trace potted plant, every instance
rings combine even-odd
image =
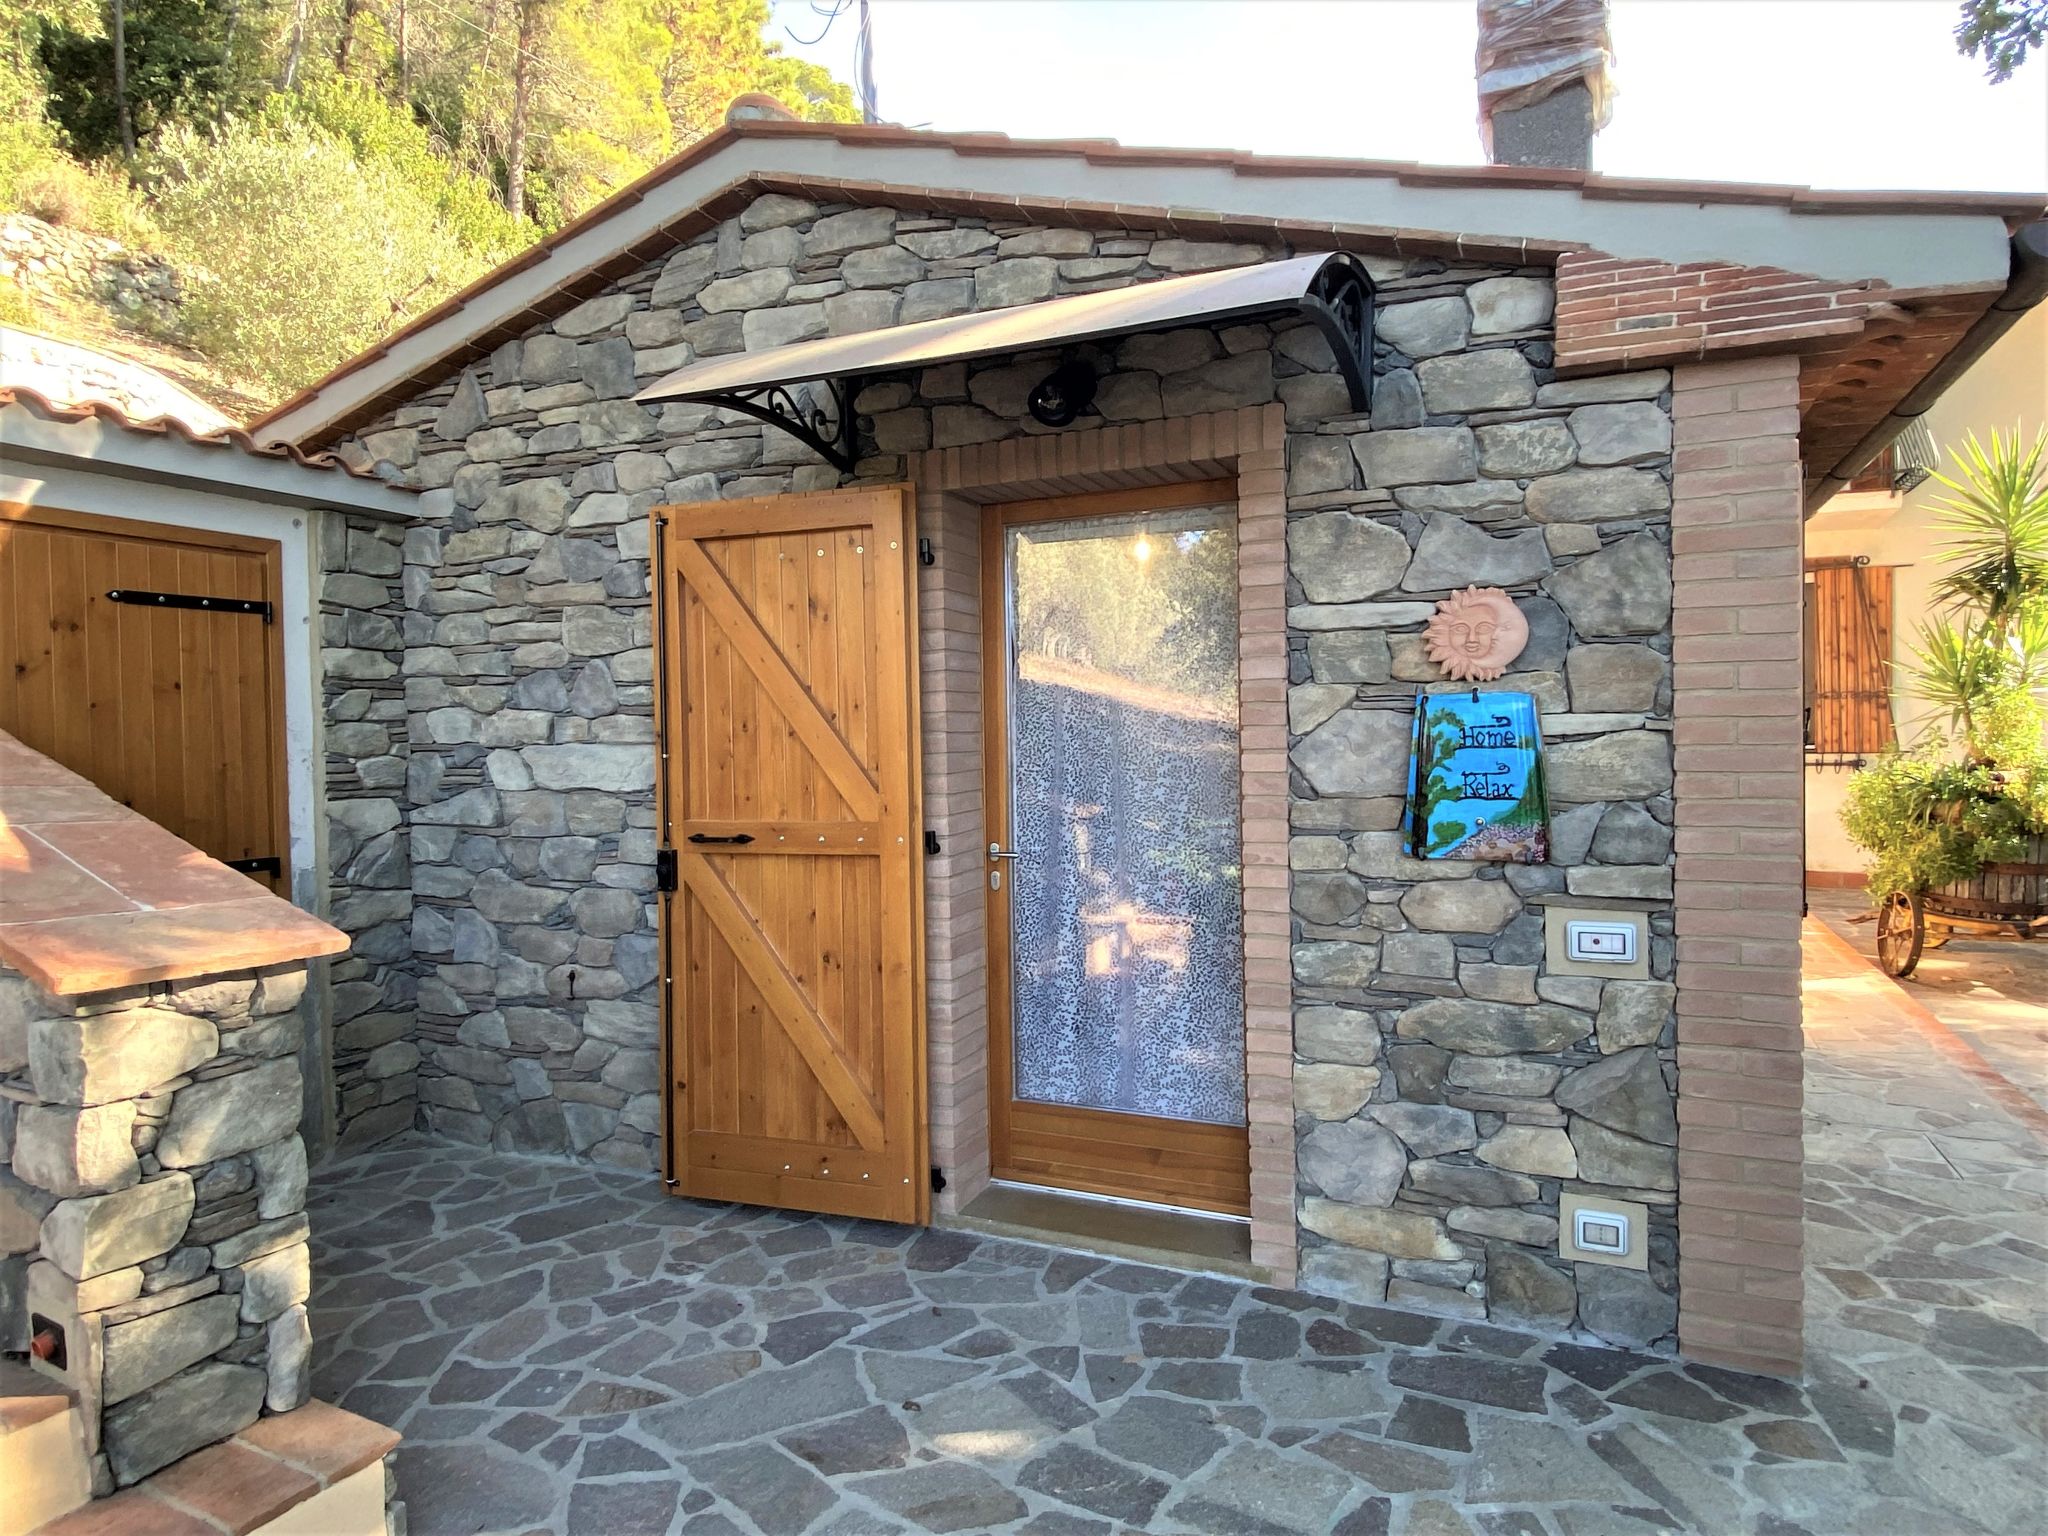
[[[1919,624],[1907,670],[1938,719],[1910,748],[1889,753],[1852,776],[1841,820],[1851,840],[1870,855],[1870,893],[1880,909],[1880,956],[1893,974],[1906,974],[1917,960],[1927,892],[1946,892],[1936,903],[1938,917],[1995,918],[2005,927],[2041,916],[2048,887],[2048,718],[2041,691],[2048,686],[2048,431],[2028,445],[1993,432],[1987,449],[1973,434],[1956,456],[1958,476],[1936,476],[1951,494],[1937,505],[1943,574],[1935,584],[1936,616]],[[2014,873],[1991,890],[1970,890],[1989,870]]]

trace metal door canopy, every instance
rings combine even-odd
[[[866,380],[943,364],[1073,346],[1090,341],[1187,326],[1292,314],[1318,326],[1328,341],[1356,412],[1369,409],[1373,343],[1374,287],[1358,259],[1339,253],[1310,255],[1059,298],[706,359],[666,375],[634,397],[642,403],[692,400],[736,410],[787,430],[849,473],[856,457],[851,402]],[[832,410],[792,392],[802,384],[825,385],[833,398]]]

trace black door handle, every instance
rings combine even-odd
[[[751,834],[715,835],[699,833],[689,835],[687,841],[693,844],[748,845],[756,839]]]

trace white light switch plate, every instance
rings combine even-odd
[[[1545,906],[1545,971],[1552,976],[1583,976],[1605,980],[1649,978],[1650,971],[1650,918],[1645,912],[1620,908],[1584,905],[1573,902],[1555,902]]]

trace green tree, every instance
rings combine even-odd
[[[160,182],[154,211],[186,278],[185,318],[194,341],[249,380],[278,393],[318,376],[481,272],[489,260],[456,241],[430,199],[383,161],[360,161],[346,142],[300,122],[278,126],[238,118],[211,135],[180,127],[161,136],[156,159]]]
[[[852,122],[860,116],[851,88],[819,66],[786,55],[779,44],[762,38],[770,14],[766,0],[645,0],[654,18],[672,41],[661,63],[663,95],[677,142],[689,143],[720,127],[725,109],[735,96],[751,91],[765,92],[806,120]]]
[[[485,177],[453,167],[444,146],[411,110],[389,98],[369,80],[336,77],[299,91],[275,93],[265,105],[261,116],[274,127],[302,124],[345,142],[361,163],[383,165],[433,204],[440,218],[458,243],[495,263],[516,253],[535,237],[533,228],[510,215],[500,203],[496,189]]]
[[[1984,60],[1989,78],[1995,83],[2005,82],[2024,63],[2030,50],[2042,47],[2048,40],[2048,0],[1965,0],[1955,34],[1959,52]]]
[[[117,151],[132,155],[135,145],[159,129],[182,121],[213,120],[236,104],[228,97],[228,0],[110,0],[106,24],[82,28],[71,19],[42,21],[37,55],[47,78],[47,114],[62,130],[73,151],[87,159]],[[118,25],[124,46],[116,53],[114,32]]]

